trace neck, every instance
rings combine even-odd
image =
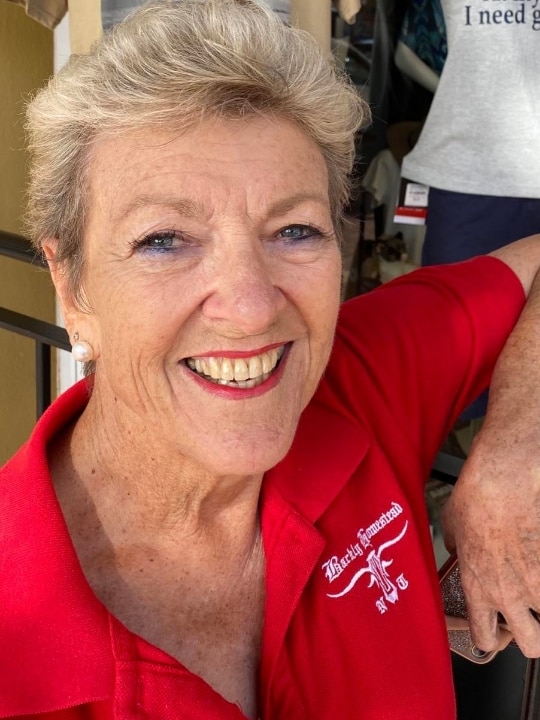
[[[225,533],[229,542],[237,541],[248,546],[258,537],[258,501],[263,474],[238,476],[213,474],[183,456],[175,447],[161,441],[136,417],[127,418],[116,411],[105,413],[94,393],[85,411],[63,442],[63,467],[53,474],[59,499],[69,503],[69,494],[78,493],[77,505],[84,498],[111,539],[130,536],[142,541],[146,538],[166,538],[169,533],[177,540],[179,535],[202,539],[215,537],[217,542],[223,542]],[[64,485],[61,478],[70,478]]]

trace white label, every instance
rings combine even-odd
[[[427,207],[428,203],[428,194],[429,190],[428,186],[421,184],[408,182],[406,186],[404,204],[411,207]]]

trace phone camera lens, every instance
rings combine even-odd
[[[473,655],[478,658],[482,658],[486,656],[487,652],[480,649],[474,645],[472,645],[471,650],[472,655]]]

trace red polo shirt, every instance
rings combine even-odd
[[[261,521],[267,568],[267,590],[260,673],[260,717],[269,720],[452,720],[455,714],[449,657],[424,502],[424,485],[433,457],[460,410],[488,383],[493,364],[524,303],[521,285],[507,266],[489,257],[454,266],[424,269],[343,305],[331,361],[314,399],[303,414],[293,445],[285,459],[265,477],[261,499]],[[242,713],[172,658],[125,629],[94,596],[83,575],[52,487],[46,459],[47,444],[86,406],[87,390],[84,381],[60,397],[40,420],[30,440],[0,472],[0,717],[43,716],[51,720],[96,720],[148,718],[155,720],[242,720]]]

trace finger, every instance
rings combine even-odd
[[[497,621],[498,619],[496,611],[483,608],[475,608],[469,605],[468,609],[470,630],[472,639],[476,647],[486,652],[494,651],[499,649],[500,639],[500,632]]]
[[[503,650],[514,638],[513,633],[509,630],[508,626],[498,624],[496,632],[496,639],[497,645],[494,649],[498,651]],[[445,622],[448,631],[466,631],[470,630],[469,620],[464,618],[445,615]]]
[[[516,642],[525,656],[529,658],[536,658],[540,657],[540,624],[535,618],[528,608],[524,608],[517,610],[513,609],[504,613],[506,624],[513,635]]]
[[[509,630],[502,628],[499,624],[497,634],[497,640],[498,644],[496,650],[500,651],[506,648],[510,642],[514,639],[514,634]]]

